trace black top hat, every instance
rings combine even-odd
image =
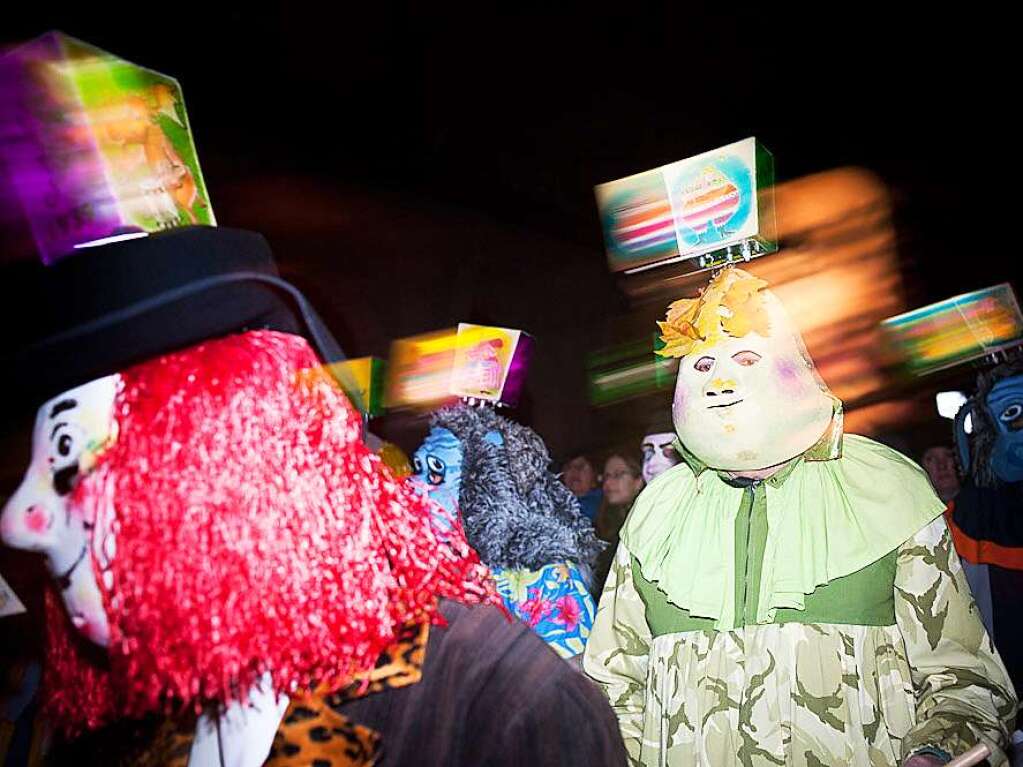
[[[208,339],[253,329],[272,329],[306,336],[326,363],[344,359],[344,355],[316,312],[297,289],[280,278],[267,242],[260,234],[235,229],[196,226],[88,249],[47,267],[37,262],[24,262],[8,268],[0,281],[7,300],[0,302],[0,325],[8,337],[0,347],[0,377],[8,405],[35,407],[63,391],[131,365]]]

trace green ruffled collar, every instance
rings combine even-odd
[[[922,470],[905,456],[867,438],[843,434],[839,409],[823,439],[766,481],[768,526],[756,619],[758,623],[771,623],[777,608],[804,609],[804,596],[836,578],[856,572],[894,550],[941,513],[944,508]],[[707,469],[683,450],[685,461],[659,476],[640,494],[622,532],[622,542],[639,563],[643,576],[665,594],[668,600],[696,617],[712,618],[719,629],[733,628],[735,579],[734,556],[735,520],[745,491],[726,482],[727,474]]]

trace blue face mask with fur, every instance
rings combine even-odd
[[[1004,482],[1011,483],[1023,481],[1023,375],[1017,375],[1002,380],[994,385],[986,401],[986,406],[995,425],[997,436],[989,458],[992,472]]]

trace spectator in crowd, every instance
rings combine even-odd
[[[921,459],[921,463],[941,501],[949,505],[959,492],[961,485],[953,450],[947,445],[934,445],[925,450]],[[993,640],[993,610],[989,568],[987,564],[973,562],[960,552],[965,575],[972,591],[986,629]]]
[[[922,455],[922,465],[929,477],[940,499],[946,503],[953,499],[960,489],[960,480],[955,461],[953,450],[947,445],[935,445],[927,449]]]
[[[562,481],[579,501],[583,513],[591,522],[595,521],[603,499],[603,495],[594,462],[586,453],[576,453],[568,458],[563,464],[561,476]]]
[[[641,466],[635,458],[618,453],[614,453],[605,460],[603,478],[603,500],[597,514],[595,524],[598,537],[609,543],[608,547],[598,556],[593,585],[593,592],[598,598],[611,566],[618,543],[620,530],[626,519],[634,501],[644,486]]]

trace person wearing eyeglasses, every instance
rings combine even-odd
[[[603,500],[595,520],[595,528],[598,537],[610,544],[598,557],[591,592],[598,597],[609,571],[619,539],[619,532],[636,498],[645,485],[640,464],[634,458],[615,452],[606,459],[602,479]]]

